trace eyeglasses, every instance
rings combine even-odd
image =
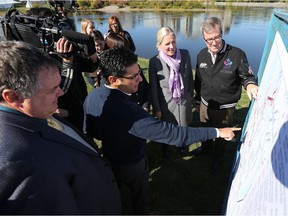
[[[126,79],[133,80],[137,77],[138,77],[139,74],[140,76],[141,70],[140,70],[135,74],[133,75],[128,77],[124,76],[119,77],[121,78],[125,78]]]
[[[111,26],[117,26],[119,24],[117,23],[112,23]]]
[[[208,44],[212,44],[215,40],[215,42],[220,42],[222,39],[222,34],[219,35],[213,38],[205,39],[203,36],[204,41],[208,43]]]

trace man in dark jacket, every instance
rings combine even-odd
[[[85,119],[84,120],[84,129],[88,136],[102,140],[103,154],[110,162],[115,175],[118,182],[126,185],[130,190],[135,214],[147,214],[149,171],[148,161],[146,160],[145,153],[146,140],[149,139],[154,141],[161,142],[176,146],[189,145],[198,141],[212,139],[220,137],[230,140],[234,135],[233,131],[240,128],[226,128],[222,129],[210,128],[197,128],[181,127],[156,119],[129,98],[132,93],[137,91],[139,83],[142,81],[141,75],[141,71],[137,62],[137,56],[131,51],[124,48],[114,48],[102,52],[99,57],[102,65],[102,73],[105,84],[94,90],[88,95],[85,101],[84,106]]]
[[[59,62],[33,46],[23,42],[9,41],[2,41],[0,45],[0,130],[0,174],[1,178],[0,191],[0,214],[9,215],[81,215],[103,215],[108,214],[112,215],[121,213],[121,202],[117,184],[108,161],[99,154],[94,143],[72,125],[62,119],[52,116],[58,106],[56,101],[63,93],[60,87],[61,78]]]
[[[202,35],[207,47],[200,51],[197,57],[195,84],[197,110],[200,111],[200,118],[201,126],[206,127],[229,127],[233,126],[235,108],[238,101],[240,99],[243,85],[246,90],[250,100],[257,97],[258,87],[252,70],[249,65],[246,55],[242,50],[226,43],[222,38],[222,29],[221,20],[216,17],[211,17],[202,23],[201,29]],[[201,154],[210,152],[214,144],[214,149],[211,170],[215,175],[221,168],[223,161],[223,156],[227,141],[220,139],[215,139],[213,144],[213,140],[202,142],[202,146],[191,153],[194,154]]]
[[[63,69],[61,73],[61,82],[60,86],[64,92],[63,96],[59,97],[58,102],[58,108],[57,112],[60,117],[64,118],[75,126],[80,130],[83,130],[84,113],[83,108],[83,104],[86,97],[88,93],[86,83],[82,75],[83,71],[90,73],[94,71],[94,69],[97,64],[97,54],[95,49],[93,39],[92,42],[93,42],[91,51],[91,55],[88,57],[81,56],[76,50],[76,49],[69,40],[62,36],[57,42],[57,51],[62,58],[62,62]],[[71,55],[63,57],[62,53],[70,53]]]

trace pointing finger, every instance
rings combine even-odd
[[[243,128],[231,128],[232,131],[239,131]]]

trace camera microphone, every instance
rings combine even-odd
[[[87,46],[87,51],[89,56],[93,55],[96,51],[95,44],[93,38],[91,36],[81,33],[71,30],[64,29],[66,30],[61,30],[61,36],[63,36],[67,38],[68,40],[77,44],[82,44]]]
[[[76,42],[88,42],[90,40],[90,36],[85,34],[81,33],[71,30],[70,30],[64,29],[66,30],[61,30],[61,36],[67,37],[66,38]]]

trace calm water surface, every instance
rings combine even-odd
[[[177,35],[177,47],[189,49],[193,68],[195,68],[197,54],[205,45],[200,33],[200,26],[202,21],[210,16],[217,16],[222,18],[224,30],[223,37],[226,42],[239,47],[245,51],[248,57],[250,63],[255,73],[257,73],[261,59],[269,27],[271,17],[275,8],[260,8],[238,7],[234,9],[223,7],[221,11],[203,12],[96,12],[92,14],[75,14],[73,18],[76,24],[77,31],[80,31],[80,23],[82,18],[86,18],[94,20],[97,29],[104,34],[108,29],[108,18],[112,15],[118,16],[124,29],[130,33],[136,45],[136,52],[140,57],[149,58],[157,54],[156,43],[156,35],[158,30],[163,26],[169,26],[174,29]]]

